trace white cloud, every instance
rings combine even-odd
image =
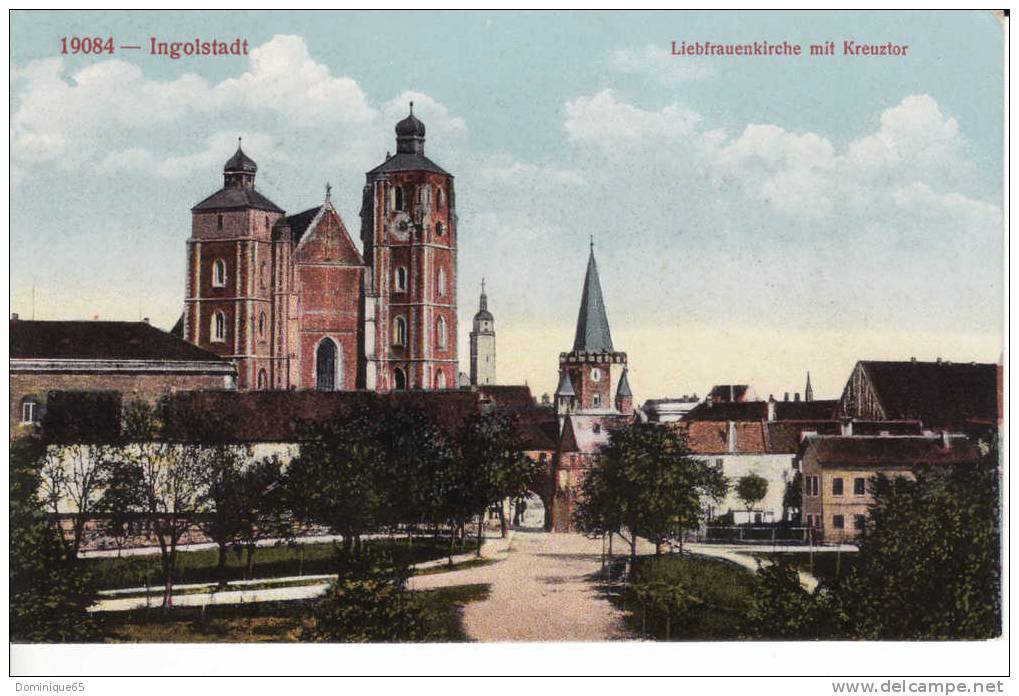
[[[884,111],[880,118],[881,128],[875,133],[851,142],[848,149],[848,157],[851,164],[858,167],[875,168],[884,166],[942,164],[957,156],[962,143],[956,119],[944,116],[935,100],[928,95],[911,95],[904,98],[899,104]]]
[[[639,49],[618,49],[612,53],[612,67],[617,71],[624,74],[656,79],[667,86],[690,80],[702,79],[712,73],[704,62],[683,56],[673,56],[671,51],[663,46],[649,44]]]
[[[589,97],[580,97],[566,102],[565,107],[567,116],[564,127],[569,138],[576,141],[593,141],[612,148],[618,140],[638,140],[654,136],[677,139],[692,135],[700,120],[700,116],[691,110],[675,104],[667,106],[658,111],[649,111],[618,100],[612,89],[606,89]]]

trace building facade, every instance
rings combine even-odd
[[[186,340],[237,364],[238,389],[396,390],[456,388],[458,375],[456,268],[457,233],[453,177],[424,155],[425,126],[412,112],[396,125],[396,153],[366,175],[361,212],[361,250],[354,242],[327,189],[324,203],[291,216],[254,188],[258,166],[240,147],[224,166],[222,188],[192,208],[192,232],[189,240],[185,305],[180,332]]]

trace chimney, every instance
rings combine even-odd
[[[737,446],[736,423],[733,421],[728,421],[728,437],[727,448],[729,453],[737,453]]]
[[[915,356],[911,356],[910,361],[912,363],[916,363],[916,358]]]
[[[150,319],[149,317],[145,317],[144,316],[143,321],[145,324],[149,324],[150,323]]]
[[[17,313],[12,313],[11,317],[11,321],[18,321],[19,319],[19,314]]]
[[[794,395],[794,400],[795,402],[799,402],[800,400],[800,394],[801,393],[797,392]]]
[[[841,436],[848,437],[853,436],[853,423],[851,419],[845,419],[840,422],[840,432]]]
[[[941,363],[942,365],[942,359],[939,355],[936,359],[936,363],[940,365]]]
[[[784,401],[788,402],[789,400],[789,392],[785,392],[784,395]]]
[[[776,413],[775,415],[776,408],[774,399],[770,398],[767,402],[767,421],[771,422],[775,421]]]

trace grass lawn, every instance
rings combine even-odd
[[[612,600],[626,612],[626,621],[629,628],[637,634],[664,640],[666,629],[664,615],[644,608],[635,590],[638,586],[650,583],[663,583],[669,586],[679,586],[695,599],[685,611],[673,617],[670,627],[670,640],[735,640],[743,637],[746,612],[750,609],[754,584],[754,575],[744,568],[723,560],[688,554],[638,558],[626,586],[613,594]]]
[[[333,558],[337,545],[331,542],[291,546],[283,545],[256,549],[253,579],[335,573]],[[151,555],[114,558],[89,558],[84,561],[99,590],[146,586],[146,579],[149,585],[158,586],[162,584],[159,553]],[[448,538],[415,538],[412,545],[405,539],[368,539],[364,543],[373,547],[389,549],[398,562],[412,564],[446,557],[449,546]],[[218,582],[217,569],[218,553],[215,548],[179,552],[176,584]],[[227,558],[227,572],[229,580],[245,579],[245,554],[230,552]],[[476,540],[468,540],[464,550],[456,547],[457,554],[476,550]]]
[[[165,615],[160,608],[105,614],[102,619],[107,643],[186,643],[209,642],[242,643],[265,642],[301,642],[304,628],[312,626],[312,600],[284,602],[211,606],[203,610],[197,607],[178,607]],[[462,642],[467,640],[461,621],[462,607],[471,602],[483,600],[488,596],[489,585],[475,584],[419,592],[426,608],[426,616],[435,642]]]
[[[820,580],[833,580],[844,575],[855,565],[857,558],[857,552],[814,551],[813,556],[813,575]],[[786,563],[801,571],[811,572],[811,554],[802,552],[788,553],[774,552],[752,554],[757,558]]]

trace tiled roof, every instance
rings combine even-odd
[[[820,465],[877,466],[909,466],[917,464],[949,464],[975,462],[981,456],[978,446],[963,438],[951,438],[949,447],[945,447],[941,437],[827,437],[811,438],[807,447],[809,457],[814,458]]]
[[[401,171],[427,171],[450,176],[447,172],[424,155],[420,153],[409,153],[399,152],[390,157],[384,162],[368,172],[369,175]]]
[[[10,320],[10,355],[12,359],[114,360],[205,361],[227,362],[217,355],[143,322],[81,321],[29,321]]]
[[[223,188],[202,201],[193,207],[191,211],[212,211],[242,209],[255,209],[281,213],[285,212],[271,201],[253,188],[240,188]]]
[[[729,421],[678,421],[667,425],[685,436],[688,448],[696,454],[764,454],[769,453],[765,433],[765,422],[732,422],[735,433],[735,449],[730,453],[729,442]]]
[[[721,402],[709,403],[705,401],[692,409],[684,416],[684,420],[737,421],[766,420],[768,415],[767,401]]]
[[[861,361],[861,365],[868,376],[888,419],[920,419],[929,428],[960,426],[969,422],[995,423],[999,418],[998,407],[998,366],[994,364],[904,361],[900,362]]]
[[[477,388],[482,398],[489,401],[497,407],[506,407],[521,410],[529,409],[536,406],[528,385],[481,385]]]

